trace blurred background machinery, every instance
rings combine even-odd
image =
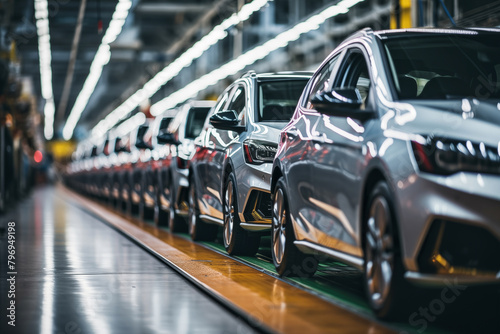
[[[7,47],[3,43],[0,52],[0,212],[5,210],[10,205],[28,192],[36,180],[36,169],[48,162],[47,158],[42,158],[43,138],[39,131],[40,115],[37,109],[36,98],[33,92],[33,82],[31,77],[20,75],[20,62],[17,56],[15,41],[11,41]]]
[[[77,142],[104,134],[101,127],[95,127],[107,116],[127,103],[127,114],[112,126],[137,113],[161,108],[161,101],[200,78],[215,71],[282,34],[291,30],[335,5],[349,3],[349,10],[337,13],[322,23],[237,71],[211,83],[193,94],[200,99],[213,99],[231,82],[243,72],[252,69],[258,72],[293,70],[314,70],[325,57],[347,36],[364,27],[380,29],[434,26],[442,27],[463,26],[498,26],[500,19],[500,1],[478,0],[474,2],[463,0],[358,0],[345,2],[325,0],[276,0],[272,1],[248,0],[188,0],[178,1],[142,0],[0,0],[0,74],[1,174],[0,208],[5,207],[7,200],[23,195],[36,178],[31,170],[35,167],[45,171],[45,164],[53,159],[60,165],[69,160]],[[247,5],[263,4],[245,20],[228,26],[224,31],[226,35],[186,64],[170,79],[129,106],[139,93],[164,70],[216,27]],[[47,53],[41,42],[49,42],[48,66],[50,70],[51,95],[49,100],[42,84],[40,57]],[[102,46],[108,52],[101,68],[93,68]],[[113,28],[118,36],[104,44],[107,35]],[[39,163],[34,160],[37,150],[43,155]],[[76,121],[68,125],[68,118],[74,117]],[[51,110],[54,115],[47,118],[47,110]]]

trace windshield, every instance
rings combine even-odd
[[[161,120],[159,128],[160,133],[166,131],[166,130],[168,127],[173,118],[171,117],[165,117]]]
[[[189,112],[186,124],[186,130],[185,137],[192,139],[196,138],[200,133],[202,129],[207,115],[210,109],[209,107],[192,107]]]
[[[467,35],[436,35],[426,34],[421,36],[413,36],[409,38],[393,37],[383,41],[389,60],[393,80],[400,99],[453,99],[467,97],[472,97],[484,99],[500,97],[500,36],[495,34]]]
[[[294,113],[298,101],[307,82],[307,79],[294,79],[294,80],[263,82],[259,84],[259,121],[289,121]]]

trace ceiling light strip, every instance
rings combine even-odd
[[[105,133],[120,121],[128,117],[133,110],[143,101],[151,97],[164,85],[173,78],[184,68],[189,66],[192,62],[198,58],[209,48],[227,36],[227,29],[249,19],[252,14],[259,10],[267,4],[269,0],[255,0],[241,7],[239,12],[234,14],[217,26],[208,34],[196,43],[179,57],[157,74],[145,84],[143,88],[137,91],[118,107],[114,110],[93,129],[93,134],[101,135]]]
[[[151,108],[152,115],[156,116],[169,109],[195,96],[200,92],[208,87],[213,85],[222,80],[241,71],[246,67],[265,57],[274,51],[286,46],[291,42],[297,40],[301,35],[317,29],[328,19],[341,14],[347,13],[352,6],[365,0],[343,0],[336,5],[332,6],[302,22],[297,24],[292,28],[278,35],[274,38],[244,54],[196,80],[179,90],[153,105]]]
[[[46,0],[35,0],[34,4],[38,41],[40,76],[42,96],[45,100],[44,115],[44,135],[47,140],[53,139],[53,132],[54,116],[55,110],[53,93],[52,82],[51,55],[50,39],[48,1]]]
[[[146,121],[146,117],[144,113],[137,113],[122,123],[117,127],[115,132],[116,136],[121,137],[125,136],[128,133],[134,129],[141,125]]]
[[[112,18],[95,56],[90,68],[89,74],[86,79],[82,89],[77,98],[63,129],[63,139],[68,140],[72,137],[75,127],[88,103],[91,96],[94,91],[102,73],[103,67],[109,62],[111,54],[109,44],[116,40],[116,39],[121,32],[126,19],[128,16],[132,4],[132,0],[119,0],[115,8]]]

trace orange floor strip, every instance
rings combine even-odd
[[[235,309],[238,313],[249,317],[250,322],[273,332],[285,333],[393,333],[393,331],[377,323],[328,302],[314,295],[230,258],[148,224],[131,218],[127,218],[98,203],[94,202],[63,187],[57,187],[69,200],[73,200],[162,258],[173,267],[203,288],[210,294]]]

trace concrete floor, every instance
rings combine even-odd
[[[196,288],[177,273],[128,239],[95,217],[68,201],[53,186],[38,190],[4,216],[0,216],[0,333],[121,333],[252,333],[256,331]],[[15,298],[8,298],[9,285],[7,281],[9,269],[7,265],[8,221],[15,222]],[[10,300],[15,300],[15,328],[7,324],[11,320],[7,317]]]

